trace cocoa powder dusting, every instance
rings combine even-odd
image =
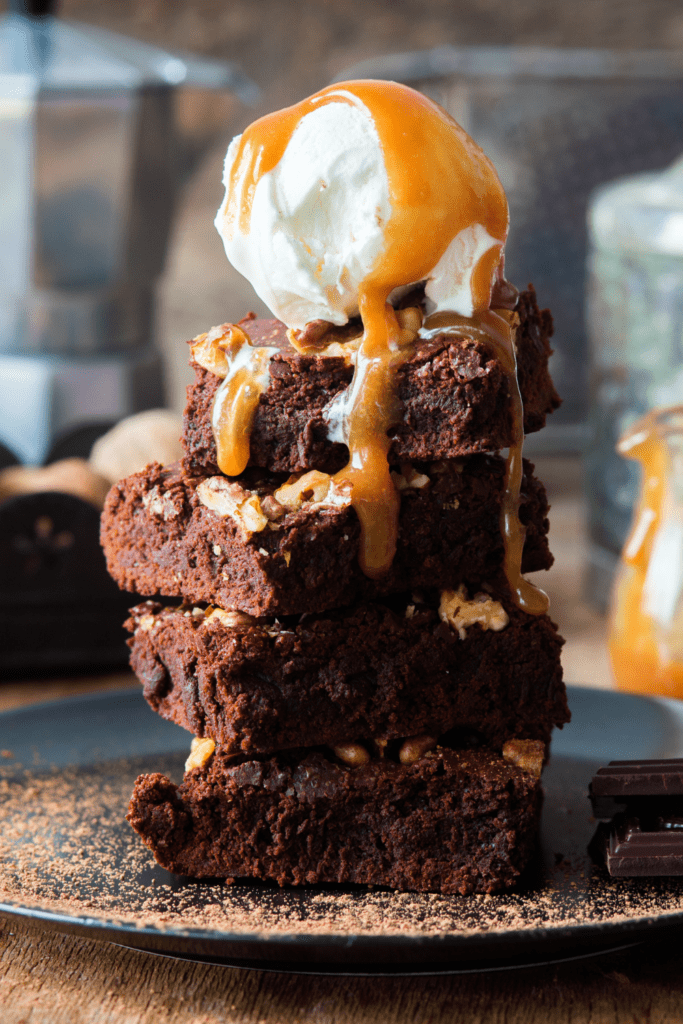
[[[0,763],[0,901],[74,918],[117,922],[129,928],[152,928],[177,931],[199,930],[265,938],[287,935],[480,936],[542,928],[550,930],[571,925],[604,925],[683,913],[683,881],[674,880],[649,882],[612,881],[580,856],[549,855],[552,863],[527,890],[505,895],[458,897],[338,887],[281,890],[261,883],[227,885],[176,878],[156,865],[151,855],[123,820],[136,775],[153,767],[179,780],[182,770],[181,757],[155,758],[153,766],[148,759],[109,761],[105,765],[46,772]],[[556,806],[567,794],[547,794]]]

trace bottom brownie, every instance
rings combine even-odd
[[[400,890],[466,894],[496,892],[514,885],[530,856],[537,832],[541,805],[541,787],[537,776],[485,750],[453,750],[437,747],[408,765],[375,757],[359,767],[347,767],[322,750],[283,753],[264,760],[235,762],[218,751],[205,766],[189,770],[179,788],[161,774],[142,775],[136,782],[127,818],[162,866],[176,873],[197,877],[268,879],[283,885],[327,883],[377,884]]]

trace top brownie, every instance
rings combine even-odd
[[[505,373],[492,347],[485,340],[444,334],[418,343],[414,354],[398,369],[398,392],[403,414],[401,423],[390,431],[393,440],[389,453],[390,463],[451,458],[506,448],[513,440],[508,385]],[[328,440],[329,427],[323,414],[334,398],[351,384],[354,367],[341,357],[299,353],[287,340],[285,325],[276,320],[252,320],[246,327],[253,344],[278,348],[270,361],[270,386],[261,395],[251,434],[249,464],[276,472],[297,472],[315,469],[331,474],[341,469],[349,461],[346,445]],[[516,341],[518,376],[524,408],[524,432],[531,433],[544,427],[546,416],[561,404],[547,369],[553,325],[549,310],[539,310],[532,286],[520,295],[515,309],[520,321]],[[195,363],[196,381],[189,387],[183,427],[184,469],[188,475],[218,474],[216,447],[211,424],[213,401],[222,379]]]

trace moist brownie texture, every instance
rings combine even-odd
[[[190,770],[179,788],[159,773],[138,778],[127,817],[162,866],[176,873],[199,877],[250,877],[297,885],[329,882],[377,884],[401,890],[467,894],[492,892],[513,885],[529,858],[535,840],[541,804],[541,791],[538,779],[487,751],[439,749],[432,751],[410,766],[377,759],[352,770],[318,751],[282,755],[234,764],[217,752],[206,767]]]
[[[127,625],[133,633],[131,665],[144,686],[144,696],[155,711],[201,737],[212,737],[224,753],[252,755],[292,747],[425,735],[439,736],[455,727],[472,731],[490,748],[499,751],[512,737],[549,742],[552,728],[569,720],[559,656],[562,642],[548,616],[528,616],[506,599],[507,625],[497,631],[475,624],[459,629],[441,619],[436,608],[401,597],[390,606],[375,601],[317,616],[301,616],[296,621],[226,625],[222,615],[195,609],[164,609],[151,601],[137,607]]]
[[[412,357],[398,368],[398,391],[403,421],[390,432],[393,440],[388,456],[391,463],[453,458],[477,452],[496,451],[508,446],[512,439],[508,381],[491,345],[479,338],[461,338],[445,335],[419,342]],[[323,413],[334,397],[350,385],[354,367],[341,357],[298,353],[288,342],[285,326],[277,321],[253,321],[243,324],[254,345],[265,344],[280,349],[270,360],[270,381],[259,402],[250,437],[250,464],[277,472],[296,472],[316,469],[333,474],[345,465],[349,456],[345,445],[328,440],[329,427]],[[532,287],[519,295],[516,311],[520,318],[517,340],[518,377],[524,406],[524,428],[526,433],[541,429],[547,417],[560,403],[548,371],[552,318],[548,310],[539,311]],[[214,397],[222,379],[194,363],[197,379],[189,388],[182,441],[185,452],[184,467],[189,476],[218,473],[216,449],[211,422]]]
[[[233,482],[232,491],[207,491],[206,478],[186,478],[177,466],[164,468],[155,463],[111,488],[103,515],[101,536],[110,572],[121,587],[145,596],[182,596],[187,602],[205,602],[259,616],[319,611],[417,587],[450,587],[455,580],[476,583],[501,578],[504,550],[499,521],[504,489],[505,462],[499,456],[475,455],[460,460],[396,467],[396,478],[402,488],[397,552],[388,575],[373,581],[363,574],[358,563],[360,528],[354,508],[314,501],[311,492],[302,493],[286,508],[271,497],[285,479],[262,471],[249,471]],[[533,466],[525,461],[520,518],[526,529],[523,569],[526,573],[549,568],[553,561],[547,545],[548,505],[544,488],[533,475]],[[248,511],[262,513],[252,534],[239,504],[251,500]]]

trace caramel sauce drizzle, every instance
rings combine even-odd
[[[212,413],[212,425],[217,451],[217,465],[226,476],[237,476],[247,468],[250,452],[250,436],[260,397],[268,387],[270,358],[278,351],[275,347],[253,346],[247,332],[235,325],[224,325],[224,330],[200,337],[192,348],[192,355],[198,363],[224,379],[216,392]]]
[[[225,215],[226,234],[248,233],[255,189],[262,176],[275,169],[302,117],[325,103],[340,102],[364,106],[371,114],[382,148],[389,183],[391,215],[383,226],[385,243],[381,255],[359,288],[359,308],[364,330],[356,354],[353,380],[349,390],[345,427],[350,455],[348,465],[333,478],[338,487],[351,486],[352,503],[361,523],[360,564],[365,574],[375,579],[389,571],[396,547],[400,499],[390,475],[388,456],[391,441],[387,432],[400,421],[395,372],[412,350],[387,299],[394,289],[425,279],[460,232],[480,224],[496,242],[473,267],[471,284],[474,319],[449,317],[448,328],[483,332],[500,357],[509,379],[515,435],[507,463],[504,506],[500,519],[505,541],[505,569],[518,605],[535,614],[547,610],[547,598],[520,575],[524,534],[518,515],[522,462],[523,422],[510,324],[504,317],[489,310],[493,280],[501,262],[508,226],[507,200],[494,168],[479,148],[448,114],[425,96],[395,82],[355,81],[329,87],[296,105],[261,118],[244,131],[231,172]],[[231,475],[242,471],[248,459],[249,429],[258,400],[257,389],[237,370],[225,383],[226,395],[216,405],[222,449],[218,460],[222,470]],[[226,428],[228,408],[237,421]]]
[[[419,336],[429,339],[444,334],[470,338],[480,337],[492,346],[507,377],[509,391],[512,426],[512,441],[508,452],[500,521],[505,547],[504,569],[514,601],[525,612],[536,615],[548,612],[549,602],[547,595],[524,577],[521,572],[525,530],[519,518],[520,493],[523,470],[523,405],[517,375],[516,356],[513,338],[516,316],[509,311],[489,309],[470,319],[453,313],[438,314],[427,319]]]

